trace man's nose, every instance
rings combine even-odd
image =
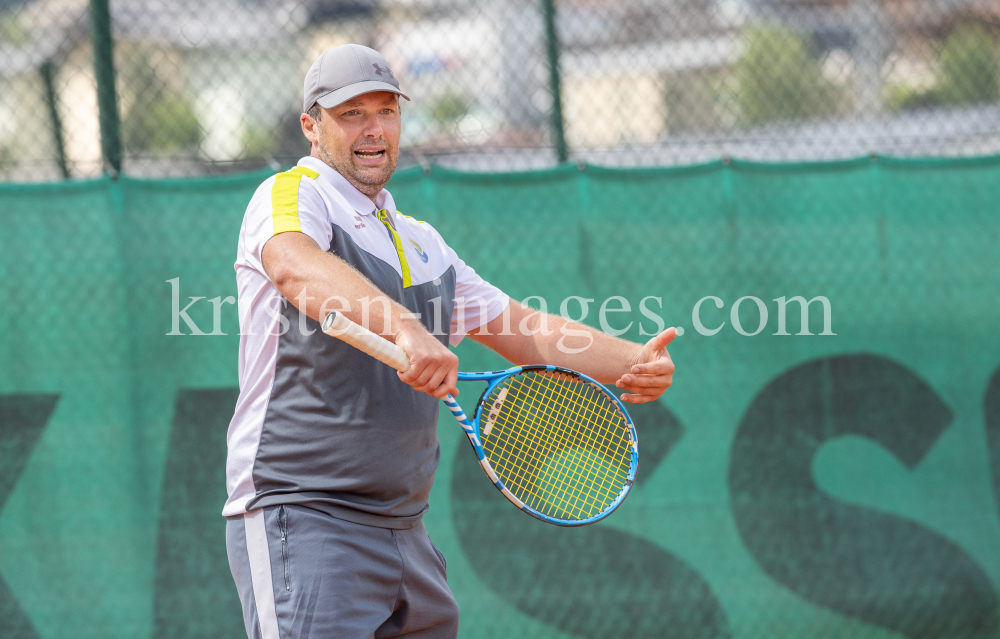
[[[363,134],[367,137],[382,137],[383,131],[377,113],[372,113],[365,118]]]

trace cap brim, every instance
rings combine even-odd
[[[389,83],[378,81],[364,81],[355,83],[324,95],[317,98],[316,103],[325,108],[331,108],[360,95],[373,92],[385,91],[394,93],[409,101],[410,99],[407,95]]]

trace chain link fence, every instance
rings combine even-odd
[[[351,41],[381,50],[414,102],[404,103],[401,165],[434,164],[475,171],[504,171],[548,167],[565,160],[615,166],[687,164],[720,157],[789,161],[851,157],[871,153],[899,155],[980,155],[1000,152],[1000,4],[995,0],[196,0],[111,0],[61,0],[0,0],[0,180],[29,181],[95,176],[106,170],[137,176],[177,176],[236,171],[293,163],[309,150],[298,124],[303,76],[322,50]]]
[[[462,639],[997,639],[1000,622],[1000,366],[996,294],[1000,287],[1000,158],[924,160],[867,159],[802,166],[719,161],[692,167],[624,171],[568,164],[545,172],[486,174],[410,168],[394,177],[393,199],[406,214],[430,222],[483,277],[517,299],[641,343],[667,325],[686,329],[669,348],[679,372],[661,401],[627,406],[639,432],[641,462],[631,495],[607,522],[576,529],[544,525],[509,505],[485,476],[460,428],[442,406],[438,431],[442,453],[424,523],[447,560],[448,581],[462,609]],[[230,176],[0,185],[0,508],[0,639],[247,639],[225,545],[226,435],[239,391],[239,317],[233,259],[246,204],[269,170]],[[467,338],[456,349],[462,371],[497,370],[507,365],[501,357]],[[458,399],[470,414],[483,386],[463,383]]]

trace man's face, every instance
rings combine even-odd
[[[307,113],[301,116],[303,131],[312,144],[311,155],[317,157],[335,169],[364,194],[373,197],[379,193],[393,173],[397,163],[401,124],[397,94],[381,91],[361,95],[330,109],[323,108],[319,121],[314,121]]]

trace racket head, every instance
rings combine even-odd
[[[600,383],[578,372],[554,366],[523,366],[483,376],[490,382],[476,406],[474,422],[476,437],[469,437],[485,472],[505,497],[522,510],[545,522],[563,526],[579,526],[591,524],[606,517],[625,500],[634,482],[638,464],[638,446],[635,428],[621,401]]]

